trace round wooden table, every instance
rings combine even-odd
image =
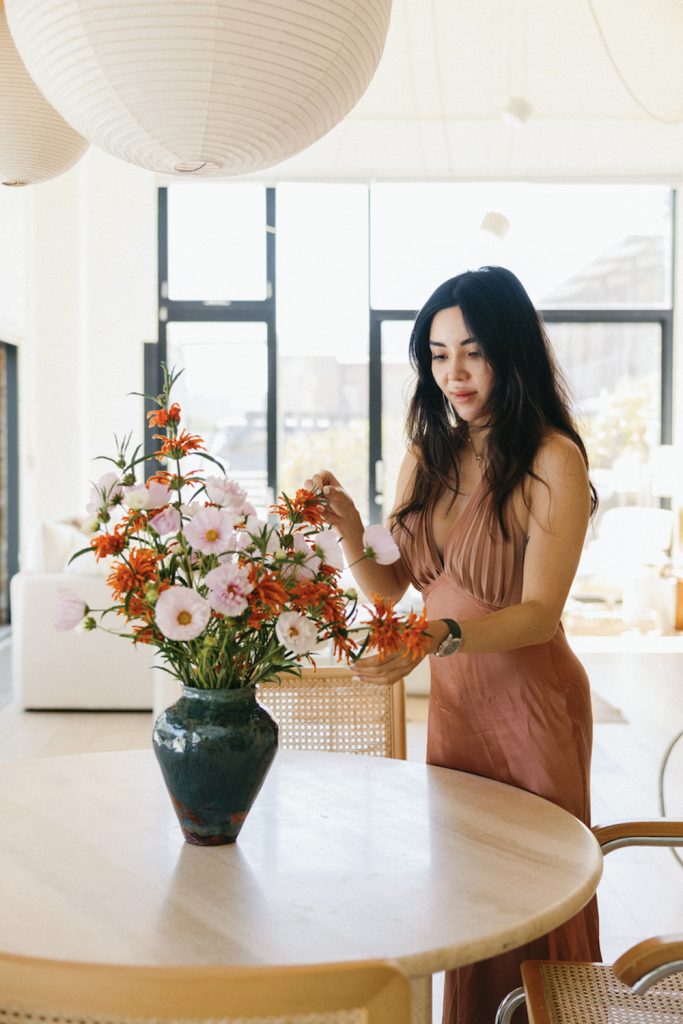
[[[415,1020],[429,1019],[427,977],[435,972],[487,958],[538,937],[575,914],[593,894],[602,870],[602,857],[592,833],[565,811],[531,794],[480,777],[410,762],[316,752],[280,751],[235,845],[202,849],[185,844],[151,750],[57,757],[0,766],[0,875],[3,879],[0,950],[18,954],[123,964],[295,964],[373,958],[394,958],[414,980]]]

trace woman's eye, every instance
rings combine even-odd
[[[470,350],[467,355],[471,358],[478,358],[481,356],[481,352],[477,350]]]
[[[432,361],[438,361],[443,360],[447,357],[444,355],[436,353],[432,355]]]

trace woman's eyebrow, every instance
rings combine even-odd
[[[473,337],[469,337],[460,342],[460,346],[463,346],[474,343],[477,343],[477,339]],[[429,339],[428,345],[433,346],[446,347],[446,343],[433,339]]]

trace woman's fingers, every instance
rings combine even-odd
[[[359,659],[353,665],[353,672],[364,682],[385,682],[394,683],[409,674],[417,665],[421,659],[415,659],[407,655],[394,655],[382,658],[378,655]]]
[[[323,493],[326,487],[331,486],[340,487],[339,480],[328,470],[322,470],[312,475],[308,480],[304,481],[304,486],[308,489],[316,489]]]

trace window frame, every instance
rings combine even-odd
[[[158,189],[158,331],[158,342],[145,343],[144,352],[145,392],[156,395],[161,389],[161,363],[167,360],[167,323],[174,322],[263,322],[267,328],[267,485],[277,494],[278,421],[277,384],[276,187],[265,187],[267,298],[256,301],[174,300],[168,298],[168,192],[166,186]],[[671,444],[673,436],[673,343],[674,321],[674,270],[676,263],[676,189],[671,189],[671,305],[667,307],[611,308],[548,308],[539,310],[544,323],[643,323],[658,324],[661,332],[660,444]],[[382,322],[387,321],[415,321],[417,309],[373,308],[370,298],[370,281],[368,281],[368,426],[369,430],[368,503],[370,524],[379,522],[381,504],[378,486],[382,460]],[[149,432],[145,431],[146,454],[151,454]],[[372,245],[371,228],[368,220],[368,247]],[[145,414],[153,407],[150,401],[145,399]],[[669,499],[662,499],[662,506],[670,504]]]

